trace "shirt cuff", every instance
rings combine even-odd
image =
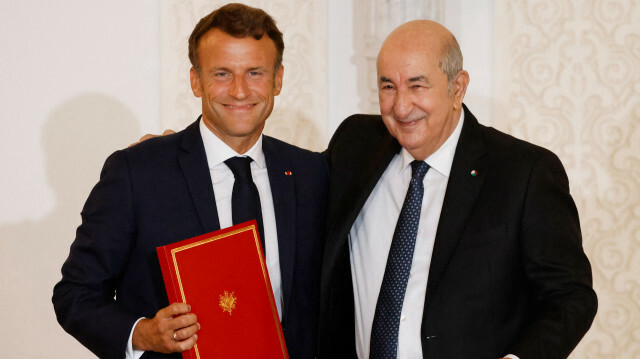
[[[136,326],[138,322],[142,319],[144,319],[144,317],[142,317],[137,320],[134,324],[131,330],[128,340],[126,351],[126,359],[139,359],[143,355],[145,351],[141,350],[134,350],[132,346],[132,336]]]

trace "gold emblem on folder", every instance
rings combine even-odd
[[[219,305],[223,312],[228,312],[230,316],[232,312],[235,309],[236,305],[237,298],[234,296],[234,292],[229,293],[228,291],[224,291],[224,294],[220,295],[219,298]]]

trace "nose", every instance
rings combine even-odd
[[[247,97],[248,95],[248,90],[246,80],[243,76],[236,76],[233,81],[230,91],[230,95],[237,99],[243,99]]]
[[[411,112],[413,108],[413,102],[410,94],[406,91],[400,89],[396,92],[395,99],[393,109],[394,113],[397,118],[406,118]]]

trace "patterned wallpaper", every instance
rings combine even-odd
[[[599,298],[599,311],[592,327],[570,358],[640,358],[640,0],[496,0],[495,57],[496,79],[495,86],[496,112],[495,126],[516,136],[551,149],[561,158],[568,172],[572,192],[580,213],[584,247],[593,267],[594,286]]]
[[[376,73],[377,69],[376,62],[378,53],[384,40],[390,32],[403,23],[418,19],[430,19],[441,22],[444,20],[445,4],[444,0],[352,0],[354,8],[358,9],[358,13],[364,16],[354,16],[354,46],[355,54],[353,60],[357,66],[357,82],[364,85],[359,87],[359,96],[361,100],[359,104],[362,113],[379,114],[378,89]]]
[[[285,141],[314,150],[324,150],[328,141],[325,137],[327,125],[327,45],[326,5],[324,1],[300,0],[249,0],[242,3],[263,9],[273,16],[284,35],[285,48],[283,63],[285,69],[282,92],[276,99],[275,109],[267,121],[265,132]],[[164,0],[160,2],[161,74],[161,88],[160,92],[161,106],[161,128],[181,129],[192,123],[201,112],[200,100],[193,96],[189,83],[189,74],[190,64],[187,56],[188,38],[196,23],[201,18],[229,1],[181,0]]]

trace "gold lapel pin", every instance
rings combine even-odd
[[[291,176],[292,174],[292,172],[290,171],[285,171],[284,174],[288,176]]]

